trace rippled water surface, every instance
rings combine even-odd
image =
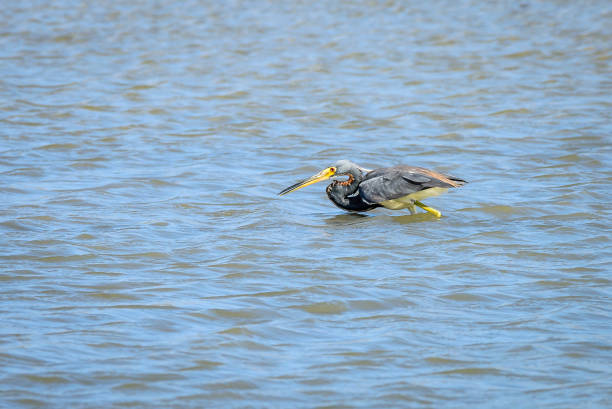
[[[248,407],[288,408],[473,407],[603,408],[612,406],[611,269],[612,5],[609,1],[440,2],[362,1],[300,2],[268,1],[254,2],[62,1],[6,2],[0,10],[0,402],[2,408]],[[425,203],[441,210],[444,217],[381,209],[362,216],[342,212],[327,200],[322,183],[279,198],[276,192],[344,157],[370,168],[403,163],[428,167],[464,178],[471,183]]]

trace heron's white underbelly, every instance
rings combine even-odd
[[[396,210],[406,208],[414,207],[414,200],[420,201],[424,199],[442,194],[446,192],[448,188],[433,187],[431,188],[412,193],[408,195],[395,199],[384,201],[380,203],[384,207],[389,209]]]

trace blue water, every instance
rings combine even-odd
[[[60,1],[6,4],[0,11],[0,212],[0,408],[166,407],[273,408],[472,407],[609,408],[612,388],[610,206],[612,111],[612,5],[607,2],[434,2],[420,5],[401,2],[149,2],[91,4]],[[344,213],[328,201],[321,183],[279,198],[276,192],[344,158],[368,168],[405,164],[428,167],[469,180],[468,185],[424,202],[440,210],[444,216],[379,209],[362,216]]]

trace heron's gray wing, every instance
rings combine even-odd
[[[377,169],[367,174],[359,186],[359,192],[363,199],[371,203],[380,203],[387,200],[395,199],[429,188],[436,187],[449,188],[455,186],[440,179],[439,176],[446,180],[445,176],[423,168],[404,166],[396,166],[396,167]]]

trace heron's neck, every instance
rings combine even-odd
[[[359,185],[363,179],[363,175],[359,169],[351,169],[347,176],[348,176],[348,179],[344,181],[336,181],[332,184],[334,190],[341,194],[345,197],[351,195],[357,191]]]
[[[334,181],[327,187],[326,191],[329,198],[335,205],[343,209],[351,211],[365,211],[378,206],[364,202],[360,196],[354,194],[357,190],[359,185],[363,179],[360,169],[355,169],[348,174],[349,178],[345,181]]]

